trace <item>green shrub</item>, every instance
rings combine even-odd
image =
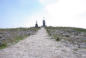
[[[7,46],[7,44],[5,43],[0,45],[0,49],[6,48]]]
[[[56,41],[60,41],[60,38],[58,37],[57,36]]]
[[[55,39],[57,40],[55,41],[60,41],[60,37],[58,35],[54,34],[53,37]]]
[[[0,29],[0,35],[4,35],[4,36],[0,37],[1,40],[2,38],[3,37],[5,38],[3,39],[5,40],[1,41],[0,49],[2,49],[6,47],[14,44],[20,41],[21,40],[22,40],[28,36],[35,33],[37,31],[38,31],[39,28],[36,28],[33,27],[29,28],[10,28],[4,29]],[[29,33],[27,33],[28,31]],[[29,31],[30,31],[31,32],[29,32]],[[26,32],[26,33],[25,34],[25,32]]]

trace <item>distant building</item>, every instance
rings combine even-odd
[[[46,27],[46,24],[44,19],[43,22],[43,27]]]
[[[46,27],[45,17],[43,17],[43,19],[42,23],[43,23],[42,27]],[[35,26],[36,28],[39,27],[37,21],[36,22]]]
[[[36,22],[35,27],[38,28],[38,24],[36,20]]]

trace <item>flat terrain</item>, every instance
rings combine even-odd
[[[53,39],[50,39],[50,38],[47,33],[45,29],[43,28],[42,28],[34,35],[32,35],[23,40],[22,40],[18,43],[15,45],[14,45],[2,50],[0,50],[0,58],[86,58],[86,57],[83,53],[83,55],[79,53],[73,52],[71,48],[65,46],[65,44],[61,41],[57,42]]]

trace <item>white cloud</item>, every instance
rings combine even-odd
[[[86,1],[84,0],[60,0],[56,1],[58,0],[54,0],[53,4],[52,2],[48,2],[52,0],[40,0],[40,2],[44,5],[45,9],[45,10],[47,13],[45,15],[47,19],[47,23],[48,25],[59,26],[67,26],[78,27],[82,27],[86,28],[85,24],[86,25],[85,21],[86,23],[86,21],[85,18],[86,20],[86,15],[85,15],[86,11],[86,3],[85,5]],[[83,15],[84,15],[84,16],[80,16]]]
[[[39,0],[41,4],[42,3],[44,5],[46,5],[54,3],[58,1],[59,0]]]

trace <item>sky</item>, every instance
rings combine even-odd
[[[71,27],[75,27],[86,28],[86,0],[0,0],[0,28],[9,28],[24,27],[31,27],[35,25],[36,21],[37,21],[39,26],[42,26],[42,20],[44,19],[46,21],[46,25],[49,26],[62,26]],[[46,18],[43,18],[44,17]]]

